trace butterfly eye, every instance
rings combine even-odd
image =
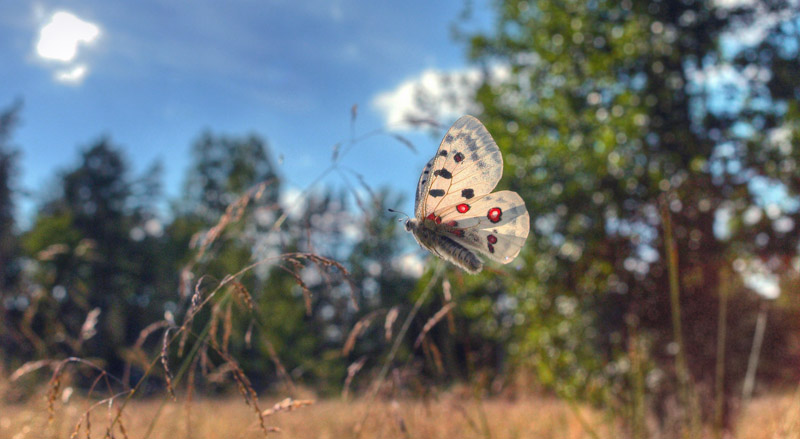
[[[408,219],[405,223],[406,232],[407,231],[411,231],[411,221],[409,220]]]

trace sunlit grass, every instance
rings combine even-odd
[[[567,403],[551,397],[494,398],[481,401],[455,393],[447,393],[436,398],[405,400],[380,400],[369,402],[363,399],[346,402],[339,399],[322,400],[296,410],[276,413],[267,418],[269,425],[280,431],[274,437],[321,438],[357,437],[353,431],[370,404],[369,415],[363,427],[361,437],[372,438],[403,438],[408,437],[431,438],[587,438],[591,435],[583,428]],[[161,408],[162,400],[158,398],[131,402],[123,417],[124,434],[116,427],[113,437],[145,438],[153,417],[161,410],[160,418],[149,437],[154,439],[264,437],[256,419],[240,398],[234,396],[221,399],[201,399],[187,404],[184,397]],[[60,403],[55,418],[49,422],[45,403],[39,398],[24,404],[11,404],[0,406],[0,438],[67,438],[75,432],[75,426],[89,404],[84,400],[74,399],[65,404]],[[743,439],[800,438],[800,427],[792,393],[759,396],[742,412],[734,436]],[[618,437],[619,431],[605,419],[601,412],[582,406],[579,411],[594,427],[600,438]],[[92,410],[91,437],[106,436],[107,418],[117,412],[103,407]],[[269,408],[281,398],[263,397],[261,405]],[[77,437],[87,437],[84,424]]]

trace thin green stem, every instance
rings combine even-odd
[[[680,294],[678,253],[674,239],[671,217],[667,201],[662,201],[662,220],[664,228],[664,244],[666,252],[669,284],[673,332],[673,339],[677,346],[676,359],[676,371],[679,387],[679,394],[684,411],[684,415],[691,416],[687,412],[691,411],[691,404],[689,376],[685,354],[681,320]]]

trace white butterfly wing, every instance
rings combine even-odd
[[[512,261],[519,253],[529,233],[529,215],[523,199],[515,192],[509,191],[499,191],[467,202],[463,202],[442,211],[435,212],[436,217],[441,217],[441,223],[448,227],[448,236],[455,241],[470,249],[478,252],[493,260],[504,264]]]
[[[415,215],[420,221],[432,213],[442,211],[491,192],[502,176],[503,162],[500,151],[490,134],[478,119],[467,115],[458,119],[445,135],[436,154],[426,166],[420,178],[417,190],[415,206]]]
[[[419,218],[420,202],[425,198],[423,194],[426,193],[427,189],[430,185],[430,170],[431,170],[436,157],[434,157],[426,164],[420,177],[417,187],[416,195],[415,200],[415,215]]]

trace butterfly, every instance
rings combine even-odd
[[[421,247],[470,273],[479,273],[483,267],[483,262],[476,254],[481,254],[492,260],[505,264],[515,259],[524,244],[529,232],[529,215],[523,199],[515,192],[505,190],[491,193],[502,176],[503,164],[501,152],[488,131],[480,121],[474,117],[467,115],[457,120],[444,137],[435,156],[424,167],[417,187],[415,203],[415,217],[405,221],[406,230],[411,232]]]

